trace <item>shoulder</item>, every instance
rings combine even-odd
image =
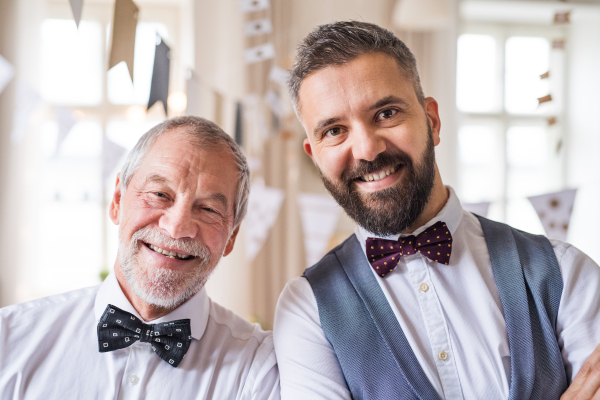
[[[247,342],[260,344],[266,341],[267,343],[272,337],[272,332],[263,330],[258,323],[251,323],[228,309],[209,299],[210,303],[208,326],[207,329],[213,330],[227,337],[231,340],[242,342]]]
[[[92,307],[97,292],[100,285],[81,289],[73,291],[34,300],[5,307],[0,310],[0,321],[6,323],[18,318],[21,324],[27,321],[39,323],[41,317],[41,320],[57,318],[66,313],[72,313],[79,309],[86,309]]]

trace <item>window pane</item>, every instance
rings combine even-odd
[[[510,167],[522,168],[541,167],[546,163],[548,143],[546,132],[542,127],[513,126],[508,129],[507,134],[507,153],[508,163]]]
[[[44,100],[49,102],[72,105],[98,105],[102,99],[102,76],[103,69],[102,54],[101,27],[99,23],[90,21],[81,21],[78,30],[73,20],[46,19],[42,22],[41,31],[41,94]]]
[[[163,39],[168,39],[168,33],[165,24],[141,22],[137,24],[134,59],[134,81],[133,86],[128,70],[127,65],[123,62],[109,70],[107,79],[108,91],[108,98],[111,103],[118,104],[147,104],[149,97],[153,66],[156,41],[156,34],[159,33]]]
[[[498,134],[492,125],[467,125],[460,128],[458,133],[459,153],[459,192],[462,201],[469,203],[494,200],[500,197],[502,193],[502,153],[498,141]]]
[[[499,94],[496,70],[497,66],[496,41],[491,35],[462,34],[458,39],[457,70],[457,105],[460,110],[466,112],[488,112],[499,111]]]
[[[507,111],[511,113],[534,113],[538,108],[538,98],[549,94],[549,88],[548,79],[541,80],[539,76],[549,70],[549,45],[548,40],[538,37],[510,37],[506,43],[506,69],[505,106]]]

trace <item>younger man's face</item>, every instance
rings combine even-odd
[[[363,55],[348,63],[338,66],[326,67],[307,76],[300,86],[299,97],[300,117],[307,133],[304,145],[305,150],[311,157],[320,171],[325,185],[336,200],[357,223],[373,233],[384,235],[398,234],[411,226],[422,212],[429,199],[435,176],[434,146],[439,143],[439,120],[435,100],[427,98],[424,106],[420,104],[410,80],[406,79],[394,59],[381,52]]]

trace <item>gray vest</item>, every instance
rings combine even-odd
[[[439,398],[416,358],[384,294],[372,273],[371,268],[355,235],[330,252],[314,266],[306,270],[304,275],[308,280],[316,297],[321,325],[338,358],[349,389],[354,399],[416,399],[427,400]],[[510,400],[545,400],[558,399],[567,388],[568,382],[555,331],[558,310],[563,287],[561,272],[551,244],[545,237],[529,234],[478,216],[483,229],[495,278],[504,312],[511,356]]]

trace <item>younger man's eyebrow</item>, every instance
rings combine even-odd
[[[320,136],[319,135],[321,130],[326,127],[340,121],[341,119],[342,118],[333,117],[335,118],[330,118],[319,121],[315,127],[313,131],[313,135],[316,137]]]
[[[375,103],[370,107],[369,106],[369,111],[370,111],[392,104],[399,104],[405,107],[408,107],[408,103],[404,100],[396,96],[392,95],[386,97],[381,99]]]

